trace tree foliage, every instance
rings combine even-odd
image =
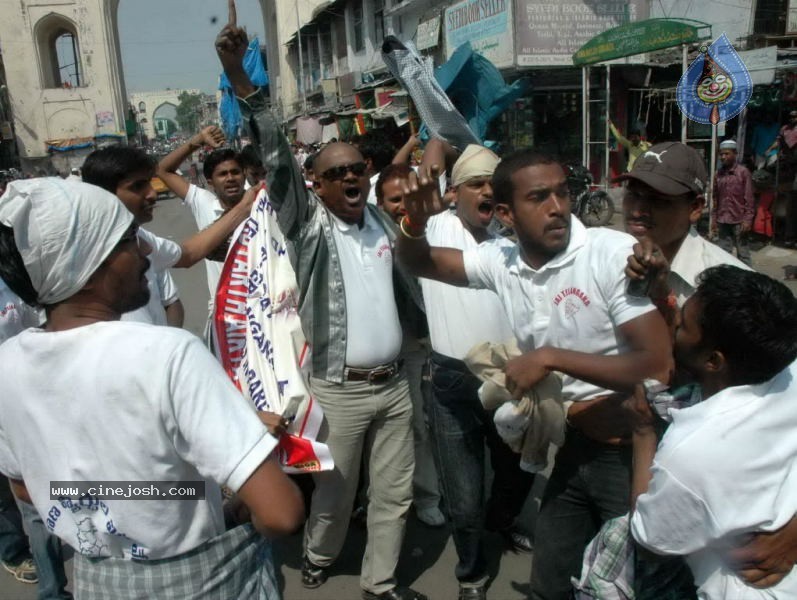
[[[200,94],[182,92],[178,97],[179,104],[176,110],[176,117],[182,131],[187,134],[194,134],[199,130],[200,116],[200,111],[202,102],[202,98]]]

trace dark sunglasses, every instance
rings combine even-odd
[[[358,162],[347,165],[342,165],[329,168],[321,174],[321,177],[332,181],[344,179],[347,173],[351,171],[355,176],[359,177],[365,174],[367,167],[366,162]]]

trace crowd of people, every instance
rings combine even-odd
[[[41,177],[11,182],[0,199],[0,468],[10,485],[0,485],[0,561],[20,582],[39,582],[39,598],[69,598],[61,544],[74,548],[73,590],[77,598],[279,598],[269,539],[303,529],[300,583],[307,588],[329,587],[354,513],[363,514],[367,532],[360,577],[363,600],[423,600],[435,594],[398,583],[396,573],[410,507],[427,527],[449,526],[457,555],[458,600],[481,600],[490,595],[484,532],[497,532],[511,551],[530,553],[530,597],[537,600],[580,598],[797,598],[797,450],[791,432],[797,371],[797,301],[785,285],[753,270],[743,238],[752,221],[750,173],[737,163],[734,142],[723,142],[714,205],[719,247],[697,234],[709,174],[696,150],[676,141],[651,145],[632,135],[633,160],[622,176],[624,231],[586,227],[571,214],[566,174],[558,160],[529,148],[501,156],[480,145],[456,148],[434,135],[412,165],[420,141],[412,136],[400,150],[369,138],[326,144],[315,153],[299,156],[242,66],[248,42],[245,30],[228,24],[216,40],[217,53],[239,103],[252,143],[239,153],[227,147],[220,129],[208,126],[158,162],[137,148],[116,146],[94,151],[81,167],[81,181]],[[298,288],[295,308],[312,351],[308,389],[325,414],[323,435],[335,468],[294,480],[280,469],[275,450],[286,425],[280,415],[258,412],[236,389],[214,355],[209,323],[205,342],[182,330],[182,306],[169,270],[205,260],[211,309],[231,240],[264,192],[285,241]],[[53,482],[204,482],[204,497],[190,500],[75,500],[52,492]],[[153,218],[155,174],[189,207],[200,232],[178,243],[143,229]],[[533,532],[517,520],[552,445],[557,447]],[[177,170],[199,148],[210,148],[202,167],[208,190],[186,179]]]

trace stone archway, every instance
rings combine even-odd
[[[51,141],[72,138],[84,142],[99,139],[115,138],[123,141],[128,135],[127,121],[130,105],[124,78],[119,31],[118,13],[121,0],[75,0],[43,3],[38,0],[19,0],[14,3],[9,3],[0,20],[0,50],[5,69],[6,82],[16,144],[23,169],[33,172],[51,163],[48,151]],[[270,74],[276,85],[283,60],[278,42],[286,26],[283,18],[278,29],[277,10],[276,3],[272,0],[258,0],[266,34],[267,54],[271,57]],[[50,51],[49,42],[58,40],[65,35],[80,58],[79,70],[55,78],[55,67],[62,67]],[[37,32],[48,34],[41,38],[47,42],[43,49],[38,43]],[[218,0],[221,12],[227,4]],[[60,118],[50,119],[57,112]]]

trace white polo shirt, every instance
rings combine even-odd
[[[224,213],[224,209],[216,195],[212,192],[190,183],[188,192],[182,202],[189,207],[193,215],[199,230],[203,230],[219,219]],[[211,306],[215,297],[216,290],[224,263],[205,259],[205,263]]]
[[[630,297],[626,292],[625,266],[636,240],[628,234],[602,228],[587,229],[576,219],[571,216],[571,236],[567,248],[537,270],[527,265],[521,256],[519,246],[510,247],[489,241],[463,253],[464,265],[471,287],[493,289],[502,302],[521,349],[527,351],[546,346],[599,355],[618,355],[629,350],[618,329],[620,325],[655,309],[650,299]],[[609,391],[565,375],[563,381],[563,398],[570,401],[586,400]]]
[[[673,421],[658,447],[651,470],[652,478],[647,492],[639,497],[631,522],[631,531],[637,542],[657,554],[685,556],[698,585],[700,598],[753,599],[797,599],[797,569],[775,586],[761,591],[745,585],[724,561],[725,551],[739,543],[739,536],[759,531],[774,531],[785,525],[797,512],[797,414],[794,403],[797,392],[797,362],[793,364],[764,384],[727,388],[696,405],[682,410],[672,410]]]
[[[401,347],[402,333],[395,301],[393,283],[393,255],[389,240],[383,229],[366,208],[363,227],[348,224],[329,213],[333,225],[331,229],[340,260],[345,294],[347,325],[346,366],[368,368],[391,362],[398,356]]]
[[[751,268],[724,250],[700,236],[692,226],[687,236],[683,241],[670,266],[668,281],[671,289],[675,295],[679,306],[683,306],[688,298],[696,291],[698,275],[710,267],[726,264],[747,270],[751,270]]]
[[[155,235],[143,228],[139,228],[138,232],[139,238],[147,243],[152,249],[147,257],[150,262],[150,266],[146,273],[150,297],[147,305],[122,315],[121,320],[125,321],[147,323],[157,325],[166,325],[166,315],[164,307],[177,299],[177,291],[168,271],[181,257],[181,246],[175,242]]]
[[[489,290],[478,290],[448,285],[431,279],[420,278],[433,350],[443,355],[462,360],[472,347],[483,342],[503,343],[515,338],[501,301],[495,293]],[[455,214],[448,211],[433,217],[428,221],[426,233],[430,245],[464,250],[478,247],[477,242]],[[515,244],[504,238],[495,238],[494,244],[511,248]]]

